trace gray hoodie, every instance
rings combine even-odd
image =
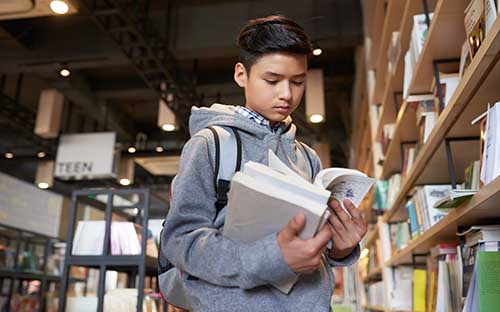
[[[291,123],[291,118],[287,118],[276,132],[234,112],[234,106],[215,104],[208,108],[193,108],[189,124],[192,137],[186,144],[182,153],[179,170],[174,184],[170,210],[162,232],[161,251],[174,265],[184,271],[184,284],[193,309],[198,312],[245,311],[273,312],[286,311],[330,311],[330,300],[334,285],[334,277],[331,266],[352,264],[359,256],[359,247],[348,257],[340,263],[334,261],[325,254],[324,259],[318,270],[313,273],[300,275],[296,284],[287,296],[268,284],[272,282],[282,280],[296,275],[287,265],[279,247],[275,233],[252,243],[239,243],[223,237],[222,232],[225,214],[225,208],[216,216],[216,195],[214,187],[215,147],[213,137],[209,131],[199,131],[207,127],[215,125],[237,127],[240,131],[242,146],[242,164],[251,161],[267,164],[267,152],[270,148],[279,158],[304,177],[311,180],[310,167],[302,152],[298,149],[295,140],[296,127]],[[314,168],[313,177],[321,168],[320,160],[312,148],[306,147],[312,159]]]

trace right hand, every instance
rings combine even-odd
[[[316,236],[310,239],[306,240],[301,239],[297,234],[305,227],[306,219],[302,213],[297,213],[280,232],[278,232],[277,238],[279,246],[286,262],[292,271],[296,273],[311,273],[317,270],[321,262],[326,245],[331,238],[332,234],[328,226],[324,226],[322,230],[317,233]]]

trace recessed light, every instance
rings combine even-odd
[[[14,154],[9,152],[8,152],[4,154],[5,158],[10,159],[14,158]]]
[[[315,48],[313,51],[313,55],[318,56],[322,54],[322,49],[320,48]]]
[[[54,0],[50,2],[50,7],[53,12],[60,15],[68,13],[69,9],[69,7],[67,3],[61,0]]]
[[[67,77],[71,75],[71,73],[69,69],[65,68],[64,68],[60,70],[59,73],[62,77]]]
[[[164,149],[160,146],[156,147],[155,151],[156,149],[156,152],[160,153],[163,152]]]
[[[38,158],[44,158],[46,155],[46,153],[42,151],[40,152],[38,152],[37,155]]]
[[[136,148],[134,147],[129,147],[128,150],[129,153],[135,153],[136,152]]]
[[[311,115],[309,119],[311,123],[319,123],[323,121],[324,119],[325,118],[321,115],[317,114],[313,115]]]
[[[162,127],[163,130],[169,132],[174,131],[175,129],[175,125],[169,124],[163,124]]]

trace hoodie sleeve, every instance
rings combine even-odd
[[[286,263],[278,245],[276,233],[252,243],[239,243],[226,238],[221,233],[214,225],[216,214],[215,204],[216,200],[213,164],[209,151],[208,141],[205,137],[197,135],[190,139],[183,149],[178,174],[175,179],[170,208],[162,233],[161,250],[172,264],[192,276],[220,286],[247,289],[276,282],[296,276]]]

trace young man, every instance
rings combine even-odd
[[[307,68],[307,58],[311,51],[310,43],[302,28],[294,22],[279,15],[251,20],[238,35],[238,44],[241,50],[240,60],[235,67],[234,78],[237,84],[244,89],[246,100],[245,108],[216,104],[209,108],[193,108],[190,123],[191,138],[184,147],[171,201],[171,205],[162,236],[162,251],[173,264],[184,272],[184,286],[194,311],[273,311],[330,311],[329,305],[334,285],[334,276],[330,266],[352,264],[359,256],[359,242],[366,232],[366,227],[358,211],[347,200],[344,204],[351,213],[352,219],[341,209],[338,202],[332,201],[329,205],[334,212],[327,225],[311,240],[301,240],[298,235],[306,221],[304,215],[298,214],[280,231],[249,244],[239,243],[226,238],[222,235],[225,213],[224,209],[217,215],[215,206],[216,194],[214,187],[215,147],[214,139],[210,131],[200,131],[209,126],[231,126],[240,130],[242,148],[242,164],[250,160],[267,164],[267,149],[273,150],[279,158],[307,179],[312,179],[310,166],[306,152],[312,160],[314,175],[321,169],[320,160],[311,148],[299,145],[295,139],[296,127],[292,124],[290,115],[298,106],[303,95]],[[298,275],[298,280],[288,296],[268,284]],[[326,243],[333,239],[332,250],[326,250]]]

